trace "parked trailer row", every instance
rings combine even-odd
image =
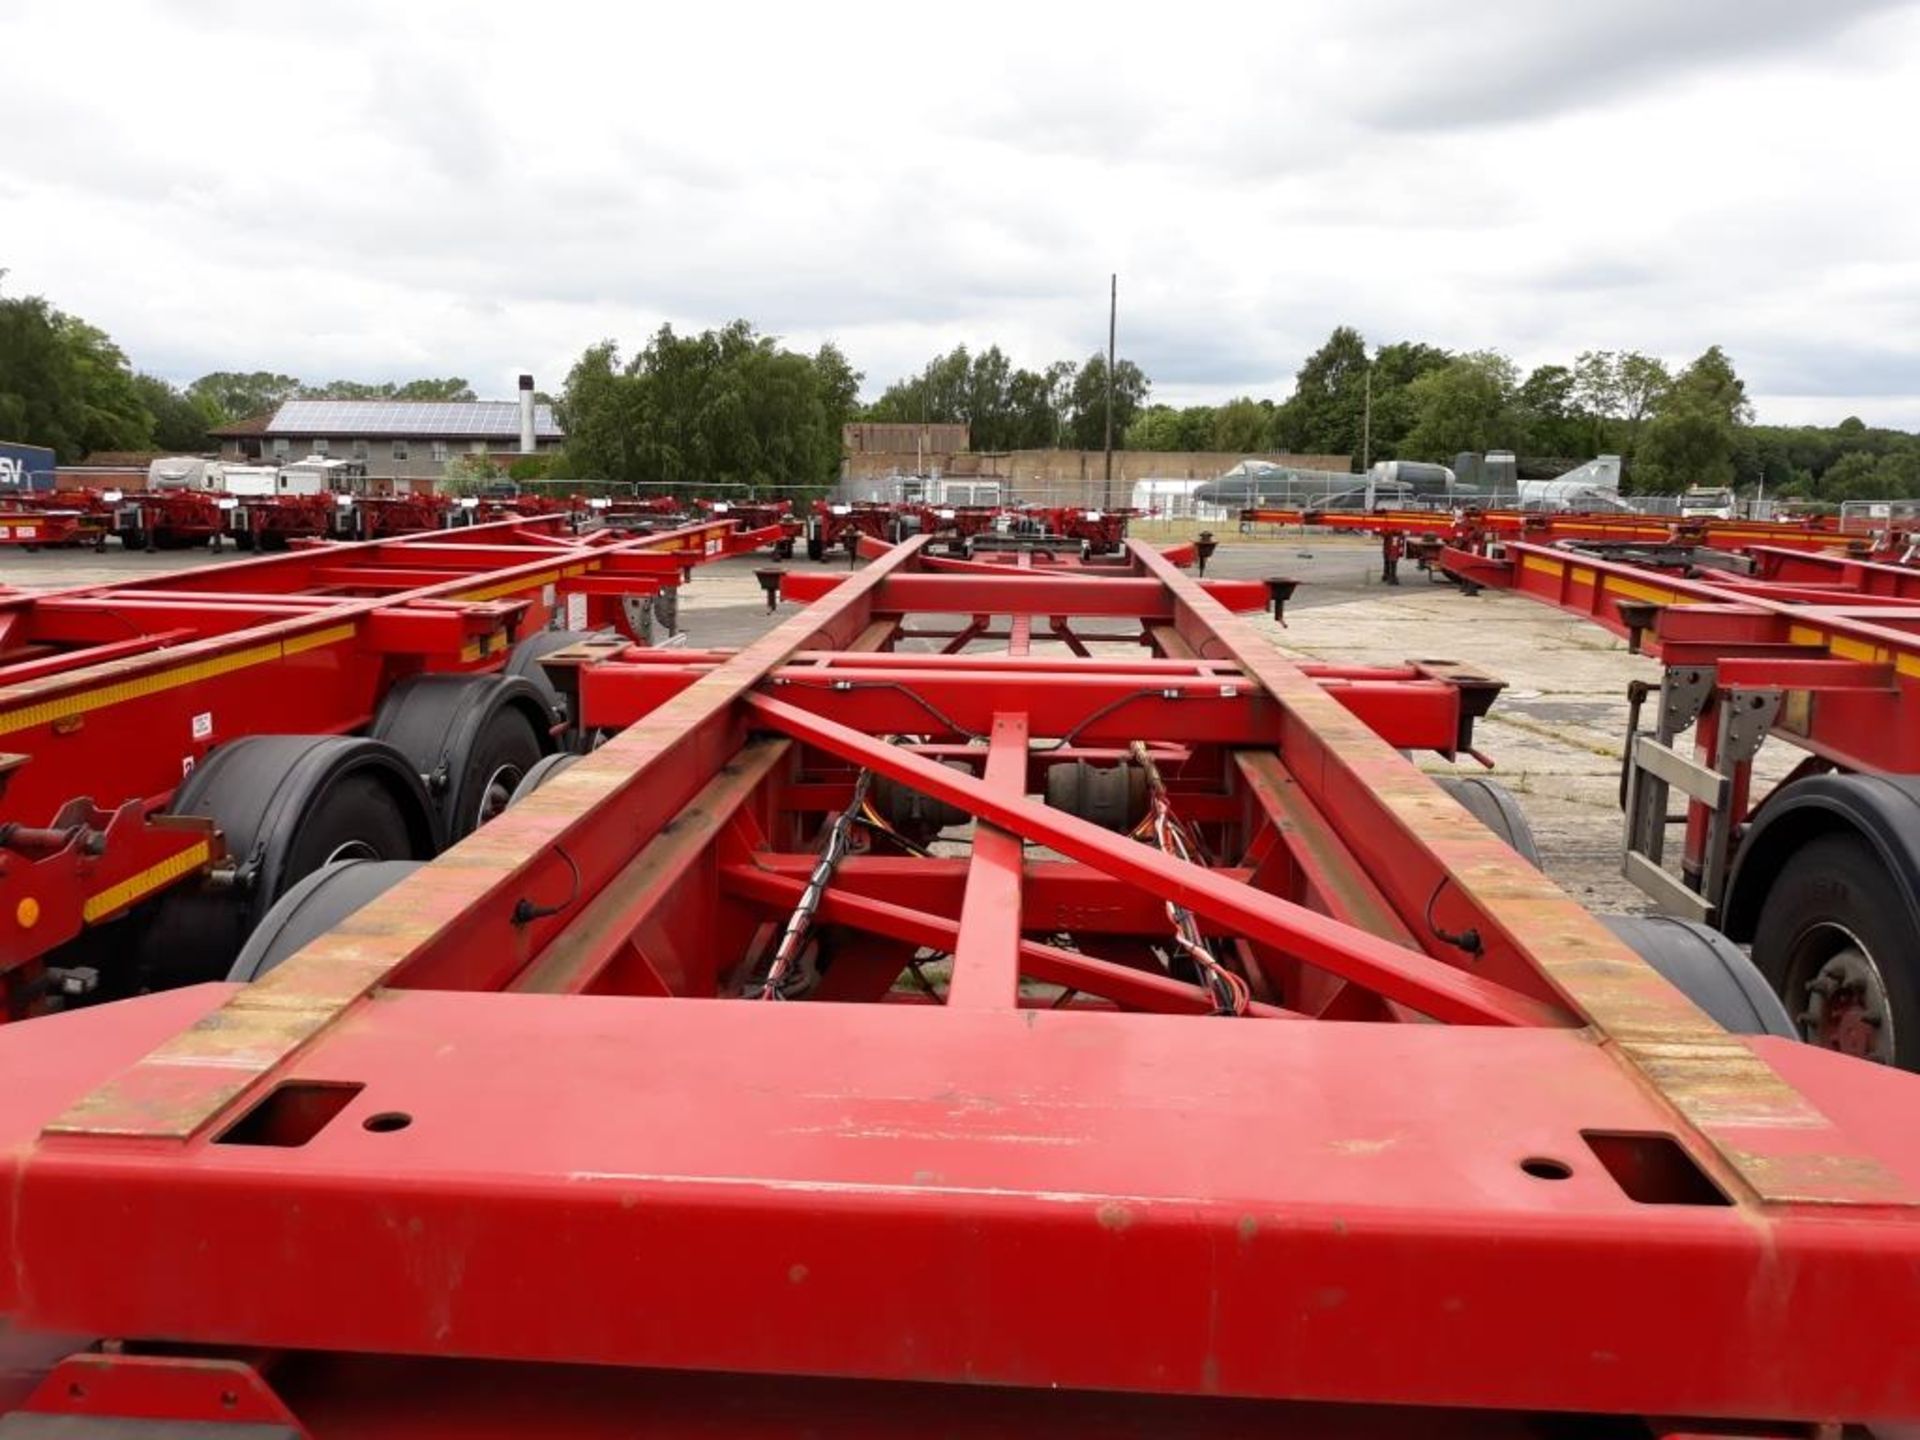
[[[1242,529],[1256,525],[1299,526],[1401,539],[1415,556],[1431,557],[1442,544],[1469,551],[1509,541],[1621,548],[1634,551],[1671,550],[1683,556],[1703,550],[1744,551],[1762,545],[1800,550],[1844,552],[1865,558],[1904,561],[1914,556],[1915,537],[1896,525],[1864,530],[1845,527],[1829,517],[1766,521],[1733,520],[1699,517],[1485,509],[1345,511],[1262,507],[1240,511]]]
[[[1634,684],[1623,758],[1623,872],[1669,913],[1710,924],[1752,948],[1753,959],[1809,1041],[1828,1048],[1920,1071],[1920,636],[1920,570],[1821,551],[1754,545],[1741,556],[1677,546],[1626,550],[1510,543],[1479,550],[1446,547],[1434,563],[1466,586],[1504,588],[1596,621],[1664,665],[1658,685]],[[1767,788],[1755,780],[1754,759],[1769,739],[1795,747],[1805,755],[1784,780]]]
[[[1490,695],[1485,677],[1291,664],[1234,615],[1277,594],[1258,582],[1197,582],[1136,541],[1116,564],[935,562],[918,536],[853,572],[785,575],[805,610],[744,650],[684,652],[582,640],[539,661],[577,721],[617,732],[592,754],[554,759],[515,806],[428,863],[339,854],[270,909],[230,983],[196,985],[1,1028],[0,1119],[0,1299],[9,1364],[0,1400],[20,1434],[260,1433],[305,1437],[840,1433],[1470,1436],[1827,1436],[1920,1413],[1920,1363],[1909,1340],[1920,1275],[1920,1149],[1909,1077],[1779,1037],[1737,954],[1688,925],[1628,927],[1633,949],[1517,854],[1526,834],[1488,791],[1436,785],[1401,750],[1453,751]],[[352,614],[361,654],[445,654],[443,592]],[[491,593],[550,604],[518,568],[459,594],[459,625],[492,636]],[[369,548],[357,566],[414,585],[429,552],[474,548],[440,538]],[[549,540],[550,583],[608,599],[586,553]],[[25,774],[65,738],[50,728],[29,736]]]
[[[425,858],[489,818],[541,757],[574,743],[579,729],[538,668],[539,655],[601,628],[646,641],[655,620],[671,624],[677,587],[694,564],[755,549],[775,537],[717,520],[650,537],[574,536],[550,520],[497,522],[458,532],[311,549],[115,584],[46,592],[0,591],[0,1014],[13,1020],[68,1000],[223,976],[252,928],[282,894],[328,860]]]
[[[1074,551],[1088,557],[1118,553],[1126,537],[1128,520],[1139,512],[1068,507],[961,506],[912,502],[847,502],[816,500],[806,526],[808,556],[818,561],[838,549],[853,555],[862,539],[893,543],[924,534],[958,556],[980,549],[1050,548]]]

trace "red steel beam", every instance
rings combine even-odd
[[[1022,866],[1024,842],[1019,834],[982,820],[975,830],[947,1001],[948,1006],[997,1009],[1013,1007],[1018,997]],[[1025,798],[1028,763],[1028,724],[1024,713],[995,714],[989,738],[983,785],[994,793],[1012,799]]]
[[[903,781],[916,791],[961,807],[978,817],[1183,905],[1440,1020],[1469,1024],[1550,1025],[1571,1023],[1567,1014],[1416,952],[1347,927],[1277,897],[1258,895],[1199,866],[1153,851],[1078,818],[1024,799],[1008,798],[975,779],[778,700],[750,694],[744,701],[775,729],[832,754]]]

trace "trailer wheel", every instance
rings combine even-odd
[[[421,675],[396,684],[381,705],[372,731],[375,739],[389,742],[407,758],[424,780],[447,844],[456,842],[505,809],[513,793],[531,767],[553,748],[549,700],[530,679],[515,676]]]
[[[156,988],[221,978],[228,970],[251,932],[282,895],[318,868],[335,861],[424,859],[436,852],[438,836],[425,793],[407,761],[390,746],[355,736],[266,736],[241,739],[217,748],[180,787],[170,808],[171,814],[211,819],[220,830],[237,869],[228,882],[176,887],[162,899],[141,940],[140,963],[147,984]]]
[[[230,982],[249,983],[261,977],[422,866],[423,861],[346,859],[325,864],[287,890],[256,926],[226,977]]]
[[[1603,914],[1597,917],[1618,937],[1730,1033],[1798,1038],[1799,1032],[1759,968],[1728,938],[1707,926],[1665,915]]]
[[[1542,867],[1542,854],[1524,812],[1512,793],[1499,783],[1477,776],[1447,776],[1436,779],[1440,787],[1525,860],[1537,868]]]
[[[146,533],[138,529],[125,529],[118,532],[124,551],[130,552],[147,550],[151,547]]]
[[[518,804],[550,780],[576,763],[582,757],[579,753],[559,752],[543,757],[530,768],[515,789],[508,802],[508,808]]]
[[[608,638],[611,633],[568,630],[545,630],[518,642],[511,651],[501,673],[506,676],[524,679],[532,683],[545,699],[556,725],[567,731],[566,743],[571,743],[573,733],[566,699],[553,684],[540,662],[546,657],[562,649],[591,640]]]
[[[817,562],[824,560],[826,551],[824,537],[817,533],[807,535],[806,544],[806,552],[809,560]]]
[[[1869,843],[1855,833],[1831,832],[1815,837],[1795,851],[1778,873],[1761,907],[1753,941],[1753,960],[1783,1000],[1807,1043],[1911,1070],[1920,1070],[1920,999],[1913,970],[1913,935],[1904,925],[1909,899]]]

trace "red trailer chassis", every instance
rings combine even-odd
[[[29,1013],[45,1000],[44,960],[84,930],[109,924],[176,883],[198,880],[227,859],[216,830],[166,813],[174,789],[223,744],[246,735],[347,733],[365,728],[392,687],[414,673],[498,671],[512,643],[562,619],[577,630],[611,627],[634,633],[624,600],[652,601],[701,560],[752,549],[771,537],[718,521],[619,544],[611,533],[580,544],[542,522],[507,522],[405,540],[320,548],[109,585],[47,592],[0,591],[0,1019]]]
[[[16,547],[30,550],[88,545],[102,550],[110,527],[110,516],[88,493],[23,491],[0,495],[0,548]]]
[[[1649,1417],[1621,1434],[1803,1436],[1920,1415],[1911,1323],[1920,1295],[1920,1136],[1906,1120],[1920,1080],[1789,1042],[1729,1036],[1396,752],[1456,733],[1342,705],[1343,676],[1300,670],[1228,610],[1261,603],[1262,586],[1195,583],[1136,542],[1118,576],[924,569],[916,539],[847,578],[746,650],[678,655],[584,646],[552,659],[592,713],[631,723],[610,742],[248,986],[202,986],[0,1028],[0,1068],[35,1082],[0,1088],[0,1300],[18,1410],[31,1416],[253,1423],[290,1436],[744,1434],[1556,1436],[1570,1414]],[[1128,758],[1146,778],[1146,814],[1104,824],[1034,798],[1061,768]],[[973,817],[971,843],[914,841],[887,789]],[[1362,680],[1443,712],[1460,688],[1413,674]],[[946,643],[985,616],[1005,650],[945,657],[896,647]]]
[[[1128,521],[1137,511],[1063,507],[955,506],[915,502],[833,502],[816,500],[807,526],[809,557],[819,560],[835,549],[858,543],[858,537],[892,543],[924,533],[958,554],[970,549],[977,538],[997,535],[1005,523],[1008,547],[1038,537],[1060,548],[1078,551],[1089,556],[1117,553],[1126,536]]]
[[[1442,543],[1463,550],[1482,550],[1489,544],[1513,541],[1545,545],[1560,544],[1690,550],[1744,551],[1760,546],[1817,551],[1842,551],[1891,557],[1904,554],[1910,540],[1902,531],[1847,532],[1828,520],[1778,521],[1724,520],[1638,515],[1508,510],[1383,510],[1371,512],[1251,507],[1240,512],[1242,527],[1256,524],[1295,525],[1428,541],[1434,552]]]
[[[1671,913],[1711,923],[1754,946],[1754,958],[1814,1042],[1920,1070],[1920,962],[1912,938],[1920,926],[1920,601],[1920,570],[1839,555],[1755,546],[1736,569],[1712,554],[1691,553],[1713,565],[1629,563],[1569,549],[1510,543],[1487,553],[1446,548],[1435,563],[1467,585],[1506,588],[1597,622],[1663,663],[1661,683],[1635,687],[1623,759],[1624,873]],[[1803,762],[1771,789],[1756,782],[1753,761],[1769,736],[1805,751]],[[1667,856],[1669,832],[1685,826],[1679,856]],[[1668,816],[1672,796],[1684,813]]]

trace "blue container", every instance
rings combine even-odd
[[[17,490],[52,491],[55,487],[55,453],[47,448],[0,441],[0,491]]]

